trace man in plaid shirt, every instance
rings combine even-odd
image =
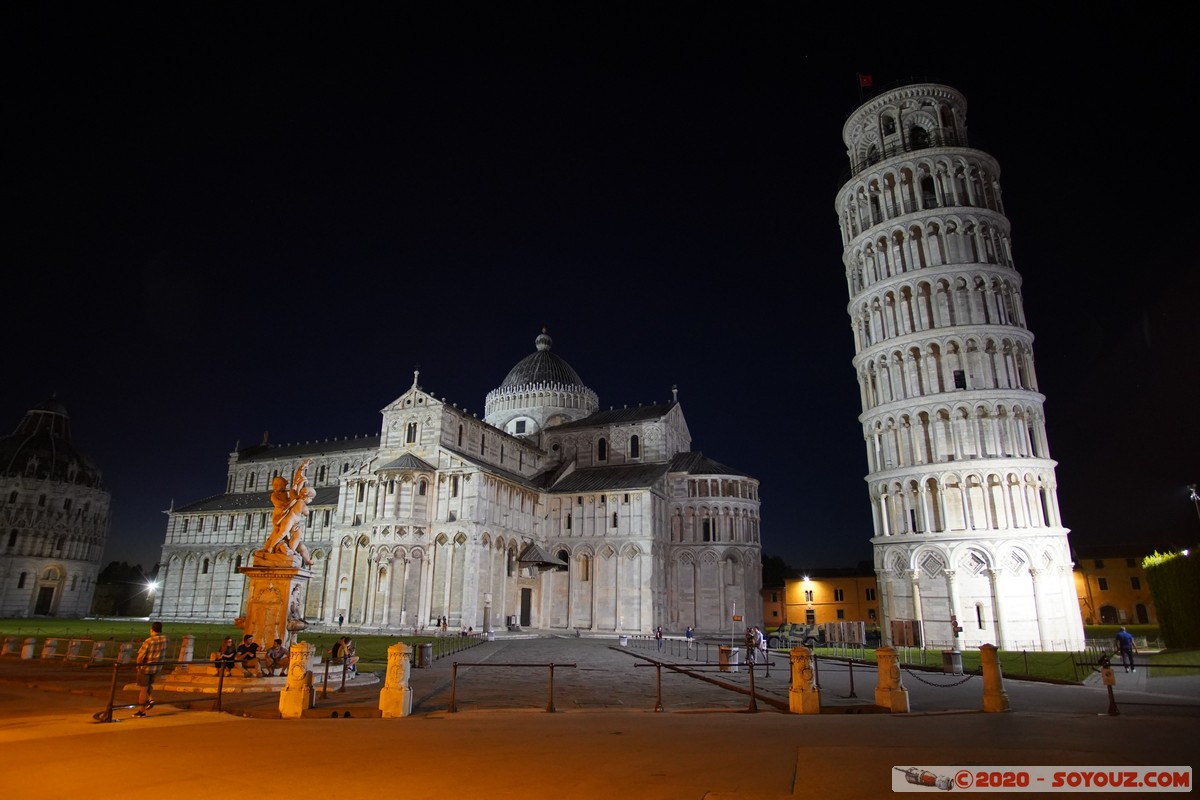
[[[161,669],[161,665],[167,644],[167,638],[163,635],[161,622],[156,621],[151,624],[151,635],[145,639],[140,648],[136,659],[137,669],[136,683],[139,687],[139,708],[133,716],[145,718],[147,709],[154,706],[152,695],[154,679]]]

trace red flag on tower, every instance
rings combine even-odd
[[[873,85],[873,80],[872,75],[859,73],[858,77],[860,89],[874,86]]]

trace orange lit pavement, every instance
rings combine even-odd
[[[634,665],[659,656],[653,647],[619,648],[613,639],[504,637],[438,661],[429,669],[413,669],[414,716],[388,720],[374,718],[379,683],[319,698],[314,716],[296,720],[274,720],[275,695],[242,695],[225,699],[226,714],[211,711],[211,696],[165,694],[146,720],[118,711],[112,724],[92,721],[107,699],[113,669],[3,658],[0,664],[0,784],[11,797],[213,798],[245,791],[361,798],[390,795],[409,798],[785,798],[816,793],[839,799],[890,795],[892,766],[938,765],[1193,765],[1200,700],[1192,683],[1177,683],[1181,695],[1147,691],[1147,679],[1118,674],[1118,716],[1108,716],[1106,691],[1100,686],[1064,686],[1005,680],[1014,711],[994,715],[979,712],[981,680],[933,673],[905,674],[913,714],[845,713],[873,696],[874,672],[856,667],[854,700],[844,665],[821,661],[822,704],[831,712],[812,717],[781,713],[769,701],[787,701],[787,658],[777,654],[770,678],[755,670],[759,713],[748,713],[748,695],[709,681],[747,688],[749,675],[716,673],[668,652],[662,657],[697,671],[698,678],[662,671],[662,712],[656,712],[656,669]],[[456,713],[449,713],[450,671],[452,662],[576,664],[555,670],[555,713],[548,713],[547,669],[460,668]]]

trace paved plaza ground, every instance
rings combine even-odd
[[[114,668],[0,658],[0,782],[7,796],[49,798],[106,797],[213,798],[238,786],[354,798],[389,795],[418,798],[705,798],[878,797],[890,795],[893,767],[944,765],[1195,766],[1195,732],[1200,716],[1200,678],[1162,678],[1117,672],[1117,716],[1108,715],[1108,694],[1101,685],[1061,685],[1005,679],[1012,711],[983,714],[981,678],[912,670],[902,674],[913,711],[908,714],[877,713],[872,705],[875,669],[821,659],[822,715],[785,714],[790,678],[786,654],[773,654],[773,666],[754,670],[755,698],[752,712],[749,671],[719,672],[716,642],[700,643],[690,653],[677,642],[659,652],[652,642],[634,641],[622,648],[614,638],[501,636],[412,672],[413,716],[381,720],[376,712],[380,683],[373,675],[318,690],[317,707],[301,720],[277,720],[278,696],[263,694],[224,695],[220,714],[209,695],[160,693],[158,706],[143,720],[119,708],[112,723],[95,722],[92,714],[106,706]],[[133,701],[124,679],[118,681],[118,703]],[[654,668],[655,661],[676,665],[681,671]],[[453,663],[459,663],[450,712]],[[557,664],[550,695],[548,663]]]

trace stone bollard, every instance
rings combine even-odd
[[[1003,681],[1002,672],[998,657],[998,650],[996,646],[991,644],[980,645],[981,663],[981,668],[983,679],[983,712],[1001,712],[1010,710],[1009,698],[1003,687]]]
[[[57,654],[58,639],[51,638],[47,638],[43,644],[40,659],[47,660],[55,658]]]
[[[107,642],[103,640],[93,641],[92,645],[90,661],[93,663],[98,663],[103,661]]]
[[[136,654],[139,644],[134,642],[122,642],[119,648],[118,655],[118,663],[123,665],[132,664],[136,658]]]
[[[305,710],[315,707],[315,687],[312,672],[309,668],[316,646],[308,642],[294,642],[289,649],[289,664],[286,675],[287,683],[280,693],[279,708],[281,717],[287,719],[300,718]]]
[[[189,665],[193,658],[195,639],[195,634],[186,634],[181,637],[180,649],[177,660],[180,662],[174,669],[179,672],[187,672]]]
[[[806,714],[820,714],[820,690],[816,687],[811,650],[803,646],[796,646],[790,652],[791,676],[791,686],[789,690],[789,709],[791,713]]]
[[[82,660],[86,658],[82,655],[84,640],[73,639],[68,642],[67,650],[65,654],[65,660],[70,662]]]
[[[888,645],[877,649],[876,654],[878,669],[878,675],[877,686],[875,690],[875,704],[888,709],[895,713],[908,713],[910,709],[909,699],[907,691],[903,685],[896,650]]]
[[[5,636],[3,642],[3,647],[0,651],[0,655],[6,656],[13,655],[19,655],[19,638],[15,636]]]
[[[388,658],[384,689],[380,691],[379,706],[383,718],[393,718],[410,716],[412,704],[412,694],[409,685],[411,664],[408,644],[401,642],[388,647]]]
[[[33,660],[36,646],[36,639],[33,637],[29,637],[24,640],[21,652],[21,658],[27,660]]]

